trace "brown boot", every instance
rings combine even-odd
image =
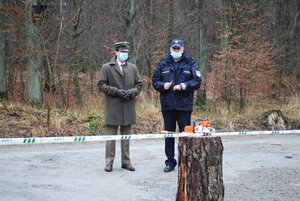
[[[122,164],[121,168],[126,169],[130,171],[135,171],[135,168],[130,164]]]
[[[107,172],[111,172],[113,169],[112,165],[108,164],[107,164],[104,170]]]

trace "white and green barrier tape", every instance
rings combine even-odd
[[[193,133],[172,133],[168,134],[142,134],[120,135],[110,135],[88,136],[82,136],[60,137],[41,137],[19,138],[0,138],[0,145],[7,145],[28,144],[54,143],[77,142],[93,142],[97,141],[120,140],[124,140],[147,139],[151,139],[176,137],[207,137],[200,133],[195,134]],[[289,134],[300,134],[300,130],[277,130],[273,131],[251,131],[229,132],[216,132],[211,134],[211,136],[233,136],[254,135],[264,135],[268,134],[272,135]]]

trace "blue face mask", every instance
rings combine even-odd
[[[179,52],[171,51],[171,55],[173,58],[174,59],[180,59],[181,57],[183,52]]]
[[[123,62],[127,60],[128,58],[128,52],[120,52],[119,55],[118,60],[121,62]]]

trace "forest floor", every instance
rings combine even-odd
[[[50,107],[45,106],[40,108],[33,107],[29,105],[18,102],[0,101],[0,138],[13,137],[44,137],[84,135],[95,135],[104,134],[105,130],[103,124],[104,115],[103,108],[103,97],[100,95],[96,95],[80,107],[76,106],[65,109],[60,109],[54,106]],[[279,110],[293,122],[293,129],[300,129],[300,102],[298,98],[293,98],[286,102],[278,101],[259,101],[248,104],[245,110],[241,114],[233,109],[227,109],[223,104],[215,105],[211,104],[207,105],[206,110],[200,109],[195,104],[194,108],[192,120],[199,118],[210,120],[217,131],[234,131],[257,130],[265,130],[259,119],[263,112],[271,110]],[[137,124],[133,126],[132,133],[159,133],[163,128],[163,121],[158,100],[157,102],[158,97],[151,98],[150,101],[143,95],[137,99]]]

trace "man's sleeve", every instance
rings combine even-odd
[[[165,83],[160,80],[162,80],[161,78],[160,63],[156,66],[156,69],[153,74],[152,77],[152,84],[155,90],[160,91],[158,92],[162,92],[165,91],[164,86]]]
[[[141,92],[143,87],[143,82],[141,77],[138,71],[136,65],[135,68],[135,73],[134,77],[135,81],[135,85],[134,88],[130,89],[131,92],[133,97],[134,97],[138,96]]]
[[[201,74],[198,66],[196,62],[193,60],[191,63],[191,73],[192,79],[184,83],[185,85],[185,91],[194,91],[198,89],[200,87],[201,83]]]
[[[97,85],[97,87],[99,91],[104,93],[109,96],[116,96],[120,95],[118,93],[118,88],[107,85],[108,81],[107,70],[108,70],[106,66],[104,65],[103,65],[101,70],[100,73],[100,79]]]

